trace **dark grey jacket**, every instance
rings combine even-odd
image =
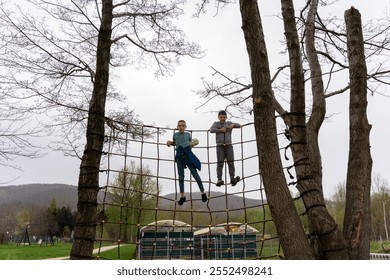
[[[230,129],[229,127],[225,133],[221,132],[221,130],[223,127],[227,127],[232,125],[233,123],[233,128],[240,128],[241,126],[240,124],[227,121],[224,123],[217,121],[218,122],[214,122],[210,129],[211,134],[212,133],[216,133],[216,143],[218,146],[226,144],[231,144],[232,142],[231,137],[232,131],[231,127]]]

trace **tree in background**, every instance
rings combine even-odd
[[[259,209],[249,209],[243,214],[233,217],[232,220],[236,222],[240,222],[244,224],[248,224],[256,229],[264,236],[276,236],[277,234],[275,226],[272,220],[271,213],[267,204],[265,206]],[[259,217],[263,217],[260,220]]]
[[[70,206],[66,207],[64,206],[56,209],[54,216],[54,218],[56,225],[57,230],[52,232],[51,233],[56,236],[61,237],[65,237],[70,238],[75,225],[75,213],[71,211]]]
[[[33,159],[40,156],[43,148],[34,141],[34,137],[42,137],[46,135],[44,130],[40,127],[36,126],[30,118],[28,113],[19,110],[19,105],[15,104],[10,105],[7,93],[3,92],[1,86],[0,91],[0,165],[9,168],[20,170],[21,169],[12,162],[19,157]],[[0,177],[0,185],[6,184],[10,184]]]
[[[0,233],[7,233],[7,231],[10,237],[16,233],[16,228],[18,227],[16,218],[16,214],[18,210],[20,207],[20,205],[10,204],[4,204],[0,205]]]
[[[381,174],[374,173],[371,187],[372,191],[370,207],[371,209],[371,220],[372,220],[370,232],[370,241],[386,239],[384,240],[388,241],[388,231],[387,226],[390,218],[387,209],[387,204],[390,199],[390,191],[388,187],[388,183],[386,179],[382,178]],[[326,202],[330,212],[340,227],[341,229],[343,226],[343,222],[345,213],[346,197],[346,187],[345,182],[337,184],[337,185],[334,193],[331,198],[332,199]]]
[[[390,218],[388,211],[388,204],[390,201],[390,189],[387,181],[379,174],[374,174],[373,179],[373,185],[372,187],[373,191],[371,207],[372,209],[372,230],[374,238],[389,241],[388,222],[387,222]]]
[[[112,205],[108,207],[105,211],[108,223],[106,223],[105,228],[111,238],[115,238],[117,240],[121,240],[125,242],[135,242],[137,238],[137,232],[142,225],[147,225],[155,220],[155,208],[157,204],[157,199],[161,188],[158,184],[155,177],[149,168],[144,166],[137,166],[133,161],[127,167],[123,168],[109,188],[108,193],[108,200],[112,202]],[[116,221],[122,221],[118,225]]]
[[[342,228],[345,214],[346,196],[346,186],[345,182],[336,185],[336,191],[332,196],[332,200],[328,202],[329,206],[330,212],[334,218],[339,227]]]
[[[72,231],[74,228],[74,223],[75,213],[69,207],[58,207],[55,199],[52,199],[47,207],[38,206],[33,203],[31,204],[22,203],[24,204],[14,203],[6,204],[0,206],[0,233],[7,233],[8,231],[9,236],[14,236],[13,241],[17,241],[24,234],[26,227],[30,237],[34,236],[44,238],[50,236],[65,237],[70,238]]]

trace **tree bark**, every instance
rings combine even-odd
[[[311,114],[307,124],[307,130],[308,144],[310,159],[310,164],[313,176],[316,184],[322,192],[322,162],[318,138],[319,132],[324,120],[326,112],[326,106],[321,66],[318,59],[317,51],[315,45],[315,22],[318,6],[318,0],[313,0],[311,1],[306,23],[306,53],[310,71],[310,78],[313,102],[311,108]]]
[[[298,215],[288,188],[283,169],[280,157],[275,118],[275,111],[273,103],[273,95],[271,85],[270,72],[267,53],[258,5],[256,0],[240,0],[240,8],[242,19],[242,28],[244,33],[249,59],[253,87],[254,115],[254,120],[256,135],[257,146],[259,157],[259,164],[264,183],[267,200],[270,206],[271,215],[276,226],[277,232],[281,242],[284,254],[287,259],[314,259],[314,256]]]
[[[309,5],[309,9],[306,21],[306,42],[305,40],[307,58],[310,70],[310,78],[312,97],[311,115],[307,123],[307,128],[308,150],[309,154],[311,171],[313,176],[313,179],[318,190],[323,197],[322,186],[322,162],[318,138],[320,129],[324,120],[326,112],[326,106],[322,76],[322,70],[318,58],[317,51],[315,45],[315,22],[318,6],[318,0],[312,0]],[[311,243],[318,257],[320,257],[322,248],[318,236],[312,234],[311,239]],[[309,227],[311,232],[316,231],[309,219]]]
[[[383,200],[382,202],[383,218],[383,223],[385,232],[386,240],[387,241],[389,241],[389,234],[387,225],[387,221],[386,216],[387,218],[386,209],[386,201]]]
[[[102,18],[98,36],[98,41],[96,57],[96,71],[92,96],[90,101],[86,137],[86,145],[81,162],[78,186],[78,201],[75,226],[74,235],[74,240],[70,256],[70,259],[89,259],[92,257],[93,247],[95,239],[96,227],[97,198],[99,190],[99,182],[100,164],[103,147],[105,118],[105,108],[108,84],[109,80],[109,69],[112,27],[113,7],[112,0],[102,0]]]
[[[371,227],[370,202],[370,195],[372,164],[369,137],[371,126],[368,122],[367,115],[367,71],[364,52],[364,41],[362,32],[361,17],[359,11],[353,8],[345,12],[345,17],[347,32],[347,40],[348,58],[350,66],[349,70],[350,84],[350,105],[349,109],[350,119],[350,140],[348,165],[346,187],[346,204],[343,233],[348,244],[350,259],[369,259],[369,235]]]
[[[320,112],[314,114],[310,125],[311,133],[309,139],[306,123],[305,83],[300,51],[298,34],[296,29],[295,12],[292,0],[281,0],[282,6],[282,12],[290,64],[291,82],[291,94],[289,120],[289,132],[291,136],[291,148],[294,160],[294,164],[297,177],[297,188],[299,191],[306,209],[311,229],[311,236],[320,240],[320,248],[317,254],[317,258],[332,259],[348,259],[345,241],[340,230],[337,228],[337,224],[327,210],[325,204],[321,185],[318,178],[321,159],[318,147],[318,131],[321,125],[325,107],[324,101],[321,96],[323,94],[319,75],[321,72],[318,68],[318,60],[315,54],[314,41],[309,41],[310,55],[310,66],[314,66],[311,75],[313,79],[313,90],[316,90],[313,104],[319,108]],[[314,17],[316,10],[315,2],[313,8],[309,13],[309,22],[312,26],[307,26],[312,28],[309,32],[310,40],[314,40],[314,21]],[[313,172],[311,163],[316,171],[317,172]],[[308,140],[312,141],[309,146]]]

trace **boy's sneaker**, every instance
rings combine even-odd
[[[217,184],[216,182],[216,186],[220,187],[220,186],[224,184],[224,181],[222,179],[218,179]]]
[[[182,196],[178,202],[178,205],[182,206],[185,201],[186,203],[186,197],[184,196],[183,198]]]
[[[204,193],[201,194],[202,202],[207,202],[208,199],[206,194]]]
[[[240,181],[240,177],[238,176],[234,177],[231,181],[231,185],[234,186]]]

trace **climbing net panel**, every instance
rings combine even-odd
[[[231,186],[227,163],[224,164],[223,175],[225,184],[220,187],[216,186],[216,170],[217,166],[215,136],[208,130],[187,130],[200,143],[191,149],[202,163],[200,175],[208,198],[207,202],[202,202],[199,187],[186,168],[185,173],[185,193],[188,200],[181,206],[177,203],[180,198],[174,148],[166,145],[167,140],[171,140],[176,129],[109,121],[107,126],[105,140],[105,146],[101,169],[101,191],[99,197],[98,228],[96,239],[98,246],[97,258],[108,258],[102,250],[104,245],[117,245],[117,259],[257,259],[284,258],[265,196],[258,160],[253,123],[249,123],[233,130],[233,140],[235,172],[241,179],[235,186]]]

